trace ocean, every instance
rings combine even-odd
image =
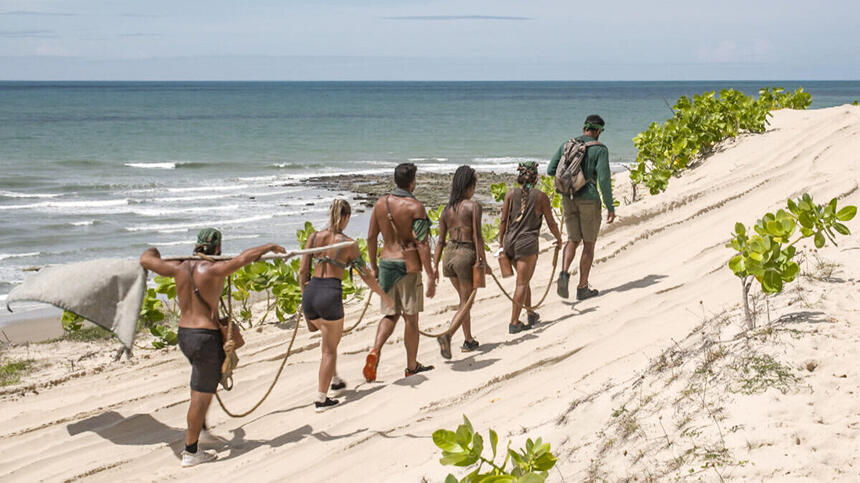
[[[562,141],[579,132],[585,115],[599,113],[608,125],[600,140],[609,146],[611,162],[617,167],[636,158],[631,138],[652,123],[672,116],[669,107],[679,96],[732,87],[754,95],[762,86],[803,87],[814,95],[812,108],[830,107],[860,99],[860,82],[717,81],[713,82],[0,82],[0,301],[25,275],[21,268],[104,257],[137,257],[146,247],[157,246],[165,256],[190,253],[197,228],[214,225],[224,231],[226,251],[233,252],[268,241],[295,247],[295,231],[306,219],[324,226],[329,201],[337,194],[318,188],[309,189],[302,181],[312,176],[352,173],[390,173],[397,162],[413,161],[424,171],[450,172],[463,163],[481,170],[513,170],[519,160],[532,159],[545,163]],[[352,234],[363,234],[367,228],[353,223]]]

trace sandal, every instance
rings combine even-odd
[[[429,371],[435,368],[432,365],[428,366],[423,366],[420,362],[416,362],[416,366],[415,369],[411,370],[408,368],[405,369],[405,376],[403,377],[408,377],[419,373]]]
[[[372,350],[366,357],[366,363],[363,369],[363,374],[367,382],[372,382],[376,380],[376,371],[378,364],[379,356],[376,350]]]
[[[441,336],[437,337],[437,342],[439,343],[440,347],[441,356],[445,359],[452,359],[451,346],[451,336],[446,334]]]

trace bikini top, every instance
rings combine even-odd
[[[458,237],[461,237],[463,228],[465,230],[465,225],[461,224],[450,228],[452,232],[455,230],[457,231]],[[460,201],[460,202],[455,210],[455,217],[459,223],[460,220],[459,216],[460,208],[464,205],[465,200]],[[461,240],[455,239],[451,237],[450,241],[460,243],[473,243],[473,240]]]
[[[352,272],[354,268],[363,269],[366,265],[364,259],[360,256],[356,259],[345,262],[341,262],[337,260],[341,248],[339,246],[335,251],[332,257],[326,256],[316,256],[312,257],[313,262],[320,263],[327,263],[344,270],[350,270],[350,277],[352,277]],[[307,244],[308,248],[312,245],[318,232],[314,232],[309,239]],[[341,239],[336,239],[344,236],[340,233],[337,233],[335,243],[343,240]]]

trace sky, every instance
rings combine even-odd
[[[279,0],[136,0],[0,0],[0,80],[742,80],[860,80],[860,0],[820,0],[816,2],[755,0],[710,2],[621,0],[585,2],[566,0]]]

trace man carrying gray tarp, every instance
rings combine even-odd
[[[140,265],[162,276],[174,277],[176,284],[176,292],[181,314],[178,326],[178,336],[180,349],[192,365],[190,386],[191,394],[187,418],[188,425],[181,465],[187,467],[217,459],[214,452],[198,451],[198,439],[205,422],[205,416],[221,377],[221,370],[225,357],[222,327],[218,320],[218,305],[227,277],[244,266],[255,261],[268,252],[285,253],[285,248],[275,244],[268,244],[246,250],[236,257],[225,261],[190,260],[163,260],[156,248],[148,248],[140,258]],[[199,231],[194,251],[195,255],[221,255],[221,233],[212,227]]]

